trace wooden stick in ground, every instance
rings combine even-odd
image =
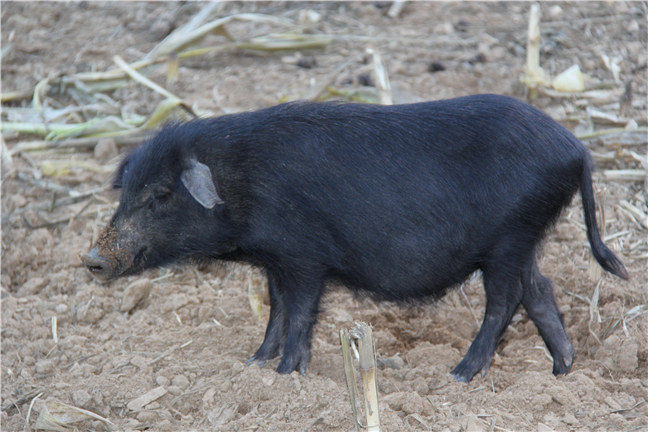
[[[358,347],[359,355],[359,366],[363,383],[363,388],[365,399],[365,412],[367,421],[366,430],[370,432],[380,432],[380,425],[376,384],[375,380],[376,376],[376,368],[375,353],[371,327],[365,323],[358,323],[350,332]]]

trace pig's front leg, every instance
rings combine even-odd
[[[259,366],[263,366],[266,362],[278,356],[286,341],[287,319],[284,305],[283,296],[278,284],[277,278],[272,272],[268,271],[267,273],[270,302],[270,315],[265,334],[264,341],[257,351],[246,363],[248,365],[256,362]]]

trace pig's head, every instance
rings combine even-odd
[[[227,242],[224,236],[226,229],[220,223],[225,205],[219,194],[215,176],[207,161],[201,161],[201,156],[197,155],[184,126],[172,126],[164,129],[156,136],[135,150],[121,163],[114,180],[113,187],[121,191],[120,203],[108,226],[104,229],[91,249],[82,259],[84,265],[96,276],[105,280],[135,273],[189,256],[197,256],[222,253]]]

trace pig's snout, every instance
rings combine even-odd
[[[108,279],[114,275],[116,269],[109,259],[101,255],[98,248],[94,246],[86,255],[81,258],[83,263],[93,275],[102,279]]]

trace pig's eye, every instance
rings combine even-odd
[[[154,199],[158,201],[163,202],[167,200],[171,197],[171,191],[169,190],[159,190],[161,191],[156,191],[153,195]]]
[[[156,210],[167,203],[171,197],[172,193],[170,190],[161,188],[154,191],[150,196],[148,203],[148,208],[153,211]]]

